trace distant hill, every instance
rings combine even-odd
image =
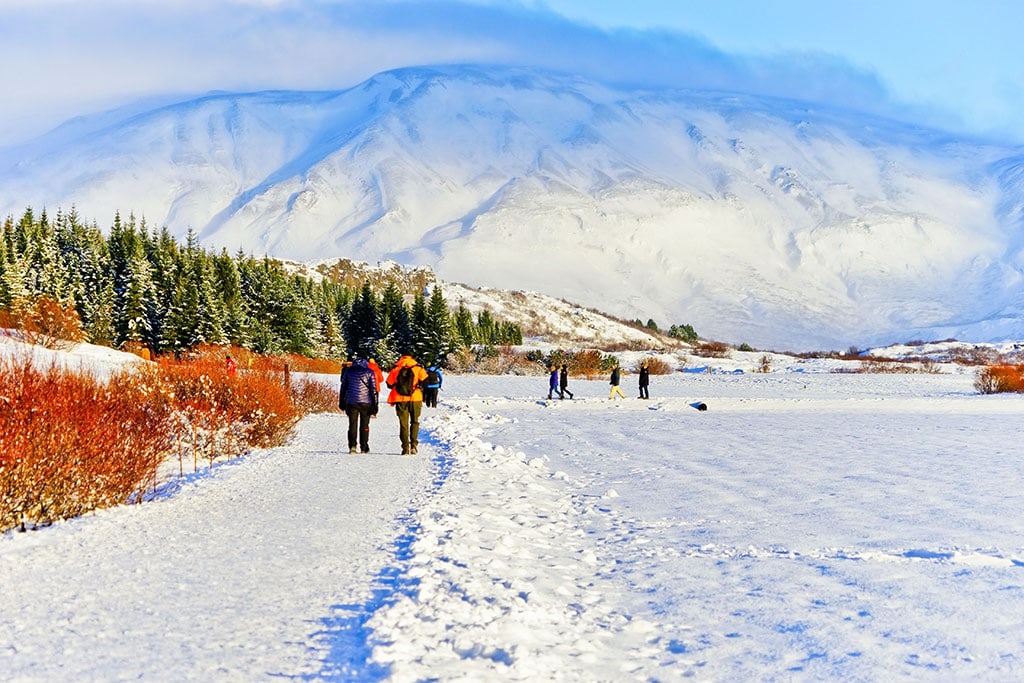
[[[387,71],[348,91],[220,93],[139,113],[135,110],[83,117],[25,146],[0,150],[0,211],[17,217],[26,208],[72,207],[103,222],[118,210],[170,228],[179,238],[192,228],[202,243],[302,261],[339,258],[430,266],[442,280],[502,289],[540,292],[628,319],[653,319],[662,327],[686,322],[711,339],[791,350],[877,345],[913,339],[957,338],[980,341],[1024,337],[1024,148],[970,141],[853,112],[730,93],[619,89],[569,76],[525,69],[455,66]]]

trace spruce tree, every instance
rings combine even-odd
[[[122,223],[119,214],[115,214],[115,221],[108,241],[114,293],[114,321],[115,341],[117,345],[129,342],[151,344],[153,340],[154,321],[157,313],[157,293],[152,281],[150,264],[145,252],[145,236],[137,229],[134,217],[130,215],[127,223]]]
[[[410,327],[412,335],[412,341],[411,348],[417,359],[423,359],[428,350],[428,345],[426,341],[427,311],[426,301],[424,292],[416,292],[410,312]]]
[[[403,295],[394,281],[390,281],[384,291],[381,302],[382,318],[381,334],[382,338],[381,349],[377,357],[390,365],[396,360],[401,352],[411,350],[413,346],[413,337],[408,309],[405,304]]]
[[[348,355],[358,355],[377,358],[379,354],[381,340],[379,307],[369,281],[365,281],[359,295],[353,303],[352,308],[344,329]]]
[[[459,344],[464,348],[469,348],[475,343],[475,326],[471,312],[461,302],[454,316],[453,322],[454,328],[454,334]]]
[[[450,313],[440,286],[435,285],[432,290],[431,296],[424,315],[424,323],[422,331],[421,362],[427,365],[435,363],[445,366],[448,356],[457,346],[453,333]]]

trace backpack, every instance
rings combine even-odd
[[[397,374],[394,389],[399,395],[406,396],[410,396],[414,393],[415,387],[415,374],[412,366],[407,365],[400,368]]]
[[[429,368],[427,371],[426,386],[431,387],[439,386],[441,381],[439,373],[435,370]]]

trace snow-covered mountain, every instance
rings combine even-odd
[[[629,90],[536,70],[454,66],[390,71],[342,92],[270,92],[210,95],[140,113],[134,109],[78,119],[29,144],[0,151],[0,211],[18,216],[25,208],[69,209],[107,225],[116,211],[131,212],[182,237],[191,228],[204,244],[299,260],[340,257],[431,266],[441,279],[497,288],[539,291],[627,318],[691,324],[705,337],[778,349],[834,348],[949,337],[979,341],[1024,337],[1024,149],[972,141],[850,112],[730,93]]]

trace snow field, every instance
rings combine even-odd
[[[654,378],[651,401],[607,401],[606,384],[578,382],[572,387],[585,400],[538,402],[517,397],[531,392],[505,388],[505,398],[471,399],[501,416],[481,438],[549,461],[567,486],[598,559],[602,579],[620,588],[617,611],[658,625],[652,643],[673,662],[659,671],[659,681],[694,675],[700,680],[1005,680],[1018,677],[1024,665],[1024,614],[1021,467],[1017,445],[1024,434],[1024,407],[1017,396],[985,397],[973,394],[970,376],[745,375]],[[690,406],[696,398],[709,402],[709,412],[700,414]]]
[[[805,680],[1019,680],[1024,673],[1024,493],[1019,445],[1024,437],[1024,406],[1019,396],[974,394],[971,375],[851,375],[809,371],[750,375],[680,373],[652,378],[651,401],[636,400],[634,375],[622,380],[628,399],[609,401],[607,381],[569,380],[577,399],[546,401],[547,377],[448,376],[438,410],[424,410],[419,457],[400,457],[394,412],[386,407],[371,425],[371,456],[347,456],[342,416],[322,415],[305,418],[291,442],[185,478],[152,502],[102,511],[36,532],[0,536],[0,672],[11,681],[164,680],[548,681]]]
[[[429,421],[434,437],[456,456],[456,464],[444,488],[416,512],[417,535],[407,573],[417,581],[416,591],[377,613],[369,622],[379,643],[374,650],[374,660],[390,667],[392,681],[445,680],[597,680],[607,677],[617,680],[650,680],[659,664],[655,625],[617,610],[616,587],[601,578],[598,559],[583,529],[579,513],[565,494],[560,475],[552,475],[543,458],[526,459],[522,453],[491,445],[475,436],[491,418],[457,403]]]

